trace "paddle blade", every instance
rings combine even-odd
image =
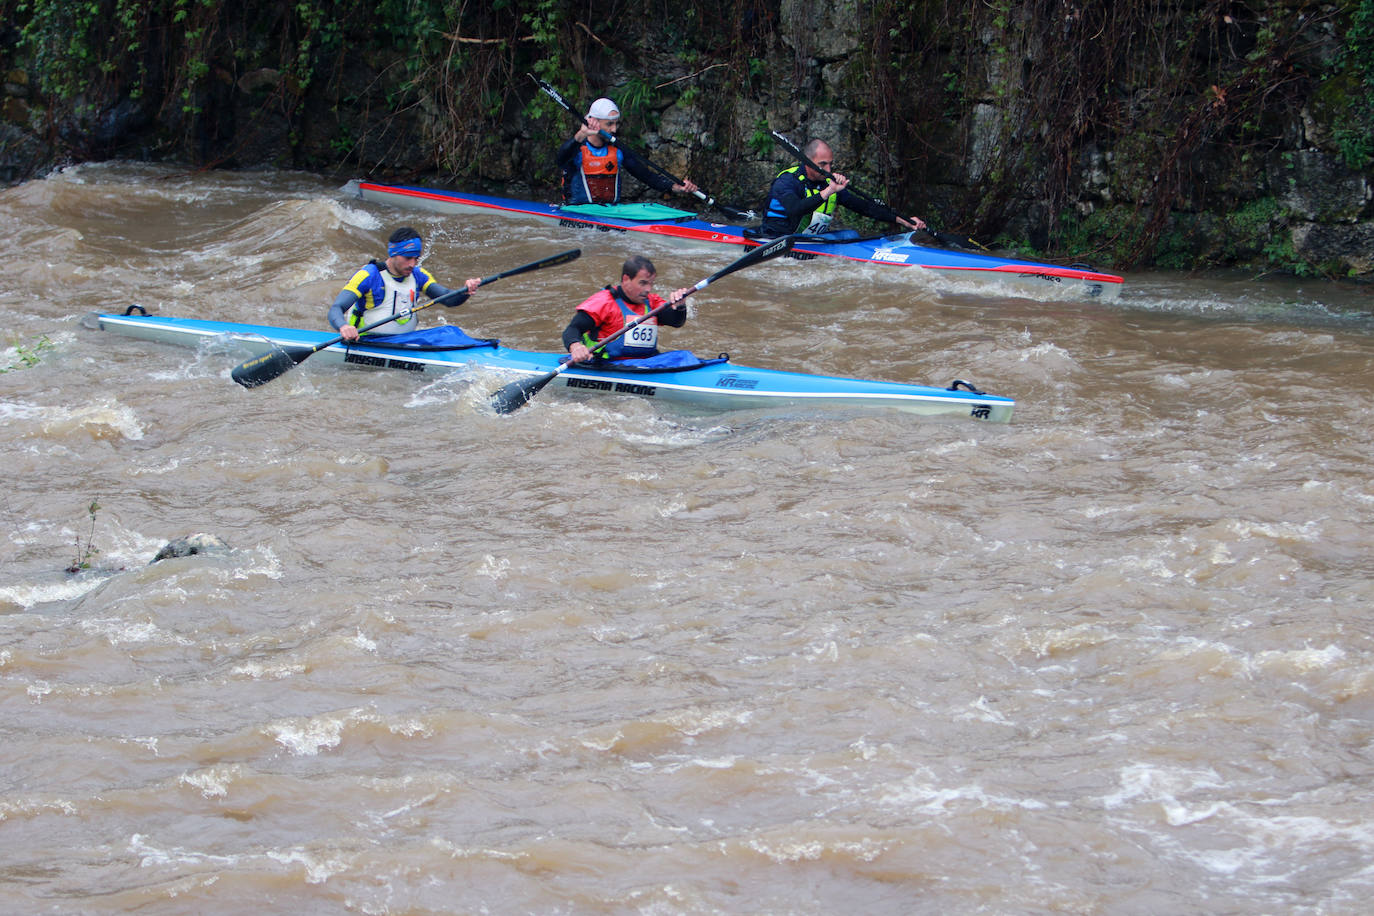
[[[234,381],[246,388],[254,388],[273,380],[290,370],[313,351],[305,350],[301,356],[279,347],[275,347],[266,353],[238,365],[230,373]]]
[[[556,370],[531,380],[517,380],[506,385],[491,395],[491,407],[499,414],[509,414],[524,406],[541,390],[556,378],[560,371]]]

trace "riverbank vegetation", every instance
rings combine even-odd
[[[204,167],[273,165],[412,178],[427,174],[456,185],[545,193],[553,183],[550,149],[573,125],[526,75],[538,75],[577,101],[610,93],[624,109],[626,129],[673,169],[709,182],[720,199],[756,199],[785,158],[772,145],[770,129],[832,137],[849,174],[906,209],[972,235],[1043,253],[1095,257],[1120,267],[1236,265],[1332,276],[1370,273],[1374,235],[1374,0],[1317,3],[1300,0],[1124,0],[1107,4],[1058,1],[844,0],[821,5],[769,0],[585,4],[564,0],[397,0],[228,4],[209,0],[0,0],[9,28],[0,40],[6,71],[33,77],[7,101],[8,123],[40,137],[52,161],[118,156],[183,159]]]

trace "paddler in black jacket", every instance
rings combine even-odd
[[[901,218],[895,211],[845,190],[849,182],[846,177],[833,171],[834,157],[831,148],[821,139],[811,139],[803,151],[806,157],[818,167],[831,173],[833,180],[829,180],[809,166],[797,165],[780,172],[770,186],[768,204],[762,225],[750,234],[760,238],[771,238],[792,233],[819,234],[830,232],[829,225],[839,205],[878,221],[894,223]],[[914,228],[921,229],[927,226],[918,216],[906,217]]]

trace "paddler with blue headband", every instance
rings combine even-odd
[[[328,321],[345,341],[357,341],[359,328],[413,308],[421,292],[432,300],[453,292],[438,282],[417,264],[424,248],[419,232],[410,227],[400,227],[389,238],[386,261],[381,263],[374,259],[355,272],[336,297],[329,310]],[[418,315],[408,315],[369,333],[368,337],[411,332],[418,329]],[[465,291],[457,292],[442,304],[450,307],[463,304],[482,283],[481,278],[468,278]]]

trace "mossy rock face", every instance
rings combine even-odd
[[[217,536],[201,533],[170,541],[162,547],[151,562],[155,563],[165,559],[203,554],[221,554],[230,552],[230,546]]]
[[[1282,199],[1288,210],[1303,219],[1334,223],[1352,223],[1370,214],[1373,208],[1370,178],[1366,174],[1350,169],[1334,156],[1316,150],[1301,150],[1271,157],[1275,161],[1270,170],[1272,187],[1283,188]]]
[[[1331,276],[1361,276],[1374,272],[1374,220],[1344,225],[1306,223],[1295,226],[1290,234],[1292,251],[1297,258],[1318,266],[1320,273]]]

